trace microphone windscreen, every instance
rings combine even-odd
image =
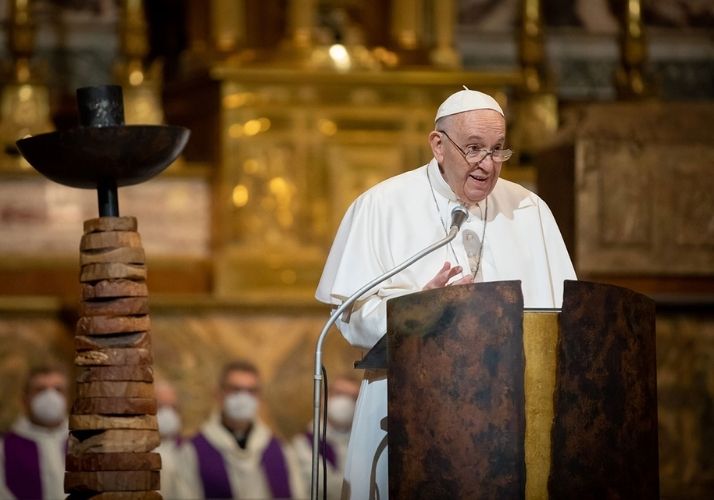
[[[452,210],[451,215],[452,218],[451,223],[451,228],[455,227],[459,229],[468,216],[468,211],[462,205],[458,205]]]

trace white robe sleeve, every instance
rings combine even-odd
[[[541,233],[541,235],[545,250],[545,264],[548,274],[548,279],[551,284],[553,305],[551,307],[558,308],[562,307],[564,284],[564,280],[576,280],[577,278],[574,268],[556,221],[548,205],[539,197],[534,195],[538,207]]]
[[[176,458],[176,482],[174,489],[176,496],[175,498],[179,500],[196,500],[204,498],[203,487],[199,471],[198,461],[194,447],[190,442],[186,442],[180,449]]]
[[[338,305],[366,284],[398,265],[391,251],[391,239],[399,236],[398,217],[391,217],[389,211],[380,200],[378,194],[368,192],[356,200],[347,211],[339,228],[329,255],[316,294],[316,299],[329,304]],[[386,299],[417,291],[418,288],[404,280],[403,275],[399,273],[368,291],[354,304],[349,323],[345,323],[341,317],[336,323],[346,340],[355,347],[370,349],[386,332]]]
[[[281,442],[281,446],[286,462],[288,470],[289,482],[292,498],[301,499],[310,497],[310,480],[306,482],[304,477],[301,463],[298,454],[290,442]],[[310,478],[311,480],[311,463],[310,461]]]

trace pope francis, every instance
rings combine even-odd
[[[390,298],[431,288],[485,281],[521,280],[525,308],[561,308],[564,279],[575,279],[575,272],[559,230],[550,210],[540,197],[519,185],[499,178],[502,165],[513,153],[506,147],[506,120],[500,105],[490,95],[465,88],[448,97],[437,110],[434,129],[428,138],[434,157],[428,164],[386,180],[363,193],[348,209],[337,232],[316,293],[317,300],[337,306],[360,288],[446,235],[452,209],[458,205],[466,206],[469,215],[456,239],[371,290],[357,302],[348,322],[338,320],[337,325],[347,341],[357,347],[369,350],[386,332],[386,301]],[[387,388],[386,371],[366,371],[357,403],[346,462],[342,496],[353,499],[388,498],[387,447]]]

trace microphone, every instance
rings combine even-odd
[[[450,229],[447,235],[393,268],[369,282],[355,292],[334,310],[322,330],[316,343],[314,372],[313,377],[313,428],[311,490],[311,500],[318,500],[318,489],[319,467],[318,462],[320,438],[320,408],[322,400],[321,394],[322,368],[322,346],[331,327],[343,313],[350,311],[353,304],[363,295],[374,287],[408,267],[425,256],[451,242],[456,236],[461,226],[468,216],[468,211],[460,204],[452,210],[452,221]]]
[[[452,210],[451,215],[451,223],[450,230],[454,230],[455,227],[455,232],[458,232],[463,223],[468,217],[468,212],[466,208],[462,205],[458,205]]]

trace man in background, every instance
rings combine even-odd
[[[359,383],[355,378],[344,373],[328,383],[326,434],[324,457],[326,465],[327,499],[340,499],[347,450],[357,397],[359,392]],[[293,446],[301,465],[304,483],[310,486],[312,475],[312,454],[313,438],[311,421],[308,431],[295,437],[293,441]],[[323,447],[321,442],[320,449],[320,478],[318,488],[320,498],[322,498],[323,483],[322,474]]]
[[[181,474],[187,483],[188,490],[181,495],[190,498],[305,498],[307,493],[300,474],[299,465],[292,450],[280,442],[258,415],[261,393],[260,376],[257,367],[248,361],[238,360],[225,365],[220,377],[218,395],[219,409],[213,412],[195,437],[185,446],[182,465],[186,470]]]
[[[32,368],[27,377],[23,393],[24,414],[18,417],[7,433],[3,435],[0,445],[0,497],[5,498],[32,499],[51,499],[64,498],[65,451],[68,434],[67,406],[68,379],[66,370],[61,365],[49,364]]]

